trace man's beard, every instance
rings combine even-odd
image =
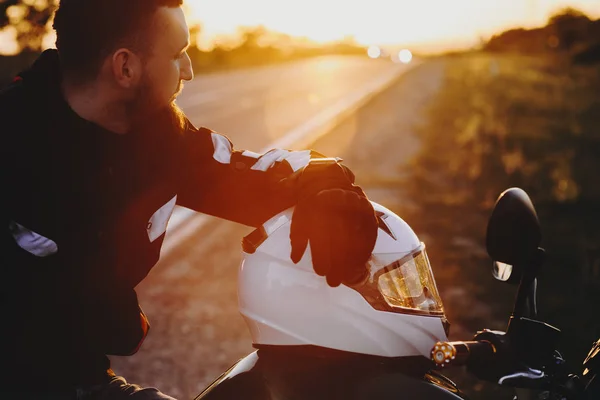
[[[182,111],[175,102],[175,98],[180,93],[182,86],[180,82],[177,91],[166,105],[161,104],[155,93],[152,89],[151,83],[145,80],[138,89],[136,94],[129,107],[129,111],[132,118],[132,126],[133,130],[147,130],[166,129],[172,132],[182,133],[185,129],[187,125],[187,119]]]

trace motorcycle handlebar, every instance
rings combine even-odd
[[[471,361],[476,361],[491,360],[494,355],[497,351],[496,347],[490,342],[486,340],[468,341],[440,342],[436,343],[431,352],[431,359],[438,367],[455,366],[461,366],[466,365]]]

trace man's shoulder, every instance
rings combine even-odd
[[[26,83],[21,79],[15,79],[12,83],[0,89],[0,125],[9,129],[14,129],[25,128],[34,124],[37,126],[45,120],[44,110],[50,108],[49,100],[44,94],[42,90],[39,90],[30,83]]]
[[[6,158],[7,153],[18,153],[23,155],[28,153],[30,146],[39,147],[39,139],[44,136],[45,126],[47,126],[49,106],[48,101],[34,91],[24,81],[16,81],[0,90],[0,124],[2,132],[2,156]]]
[[[12,106],[16,103],[21,103],[25,97],[25,89],[23,83],[21,79],[15,79],[13,82],[4,87],[0,88],[0,106],[1,104],[0,113],[1,113]]]
[[[7,86],[0,89],[0,124],[6,127],[17,126],[22,126],[35,121],[39,121],[39,109],[42,102],[37,97],[25,83],[21,80],[16,80]]]
[[[2,126],[4,131],[3,140],[5,146],[9,143],[17,136],[17,129],[30,121],[33,118],[26,116],[26,106],[25,101],[26,97],[24,88],[22,82],[16,81],[0,90],[0,126]]]

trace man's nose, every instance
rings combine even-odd
[[[194,78],[194,74],[191,60],[188,54],[186,53],[183,61],[180,68],[180,76],[181,80],[188,81],[190,81]]]

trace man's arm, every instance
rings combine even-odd
[[[272,216],[296,203],[296,194],[293,186],[282,181],[306,166],[312,157],[323,157],[318,153],[310,151],[291,151],[275,149],[261,155],[253,152],[235,150],[227,137],[205,128],[197,129],[190,127],[183,138],[183,149],[180,180],[178,196],[178,204],[197,211],[247,225],[256,227]]]
[[[366,274],[368,261],[374,248],[377,235],[378,224],[373,207],[362,189],[354,184],[354,176],[350,170],[335,160],[322,161],[311,161],[311,157],[324,158],[320,154],[309,151],[293,152],[282,150],[272,150],[262,155],[246,151],[236,151],[226,137],[206,129],[195,130],[191,125],[184,135],[182,157],[176,164],[179,168],[179,203],[191,209],[251,226],[257,227],[273,216],[291,206],[295,206],[291,227],[291,260],[298,263],[302,257],[309,242],[315,273],[327,277],[328,285],[332,286],[359,281]]]

